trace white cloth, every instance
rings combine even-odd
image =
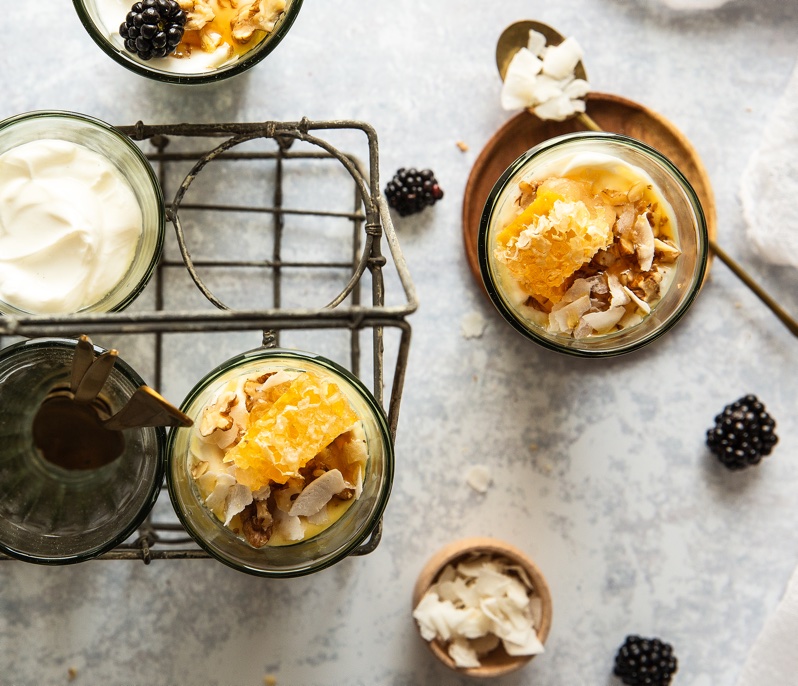
[[[796,155],[798,149],[798,66],[797,66],[781,99],[768,121],[760,147],[752,156],[742,177],[740,192],[748,237],[753,247],[762,258],[773,264],[798,266],[798,160]]]
[[[730,0],[662,0],[663,4],[678,10],[706,10],[715,9],[727,3]]]
[[[769,618],[755,642],[749,654],[737,686],[795,686],[798,682],[798,606],[798,569],[793,574],[782,600]]]

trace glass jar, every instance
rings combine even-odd
[[[45,564],[76,563],[101,555],[132,535],[150,511],[159,493],[163,477],[164,428],[147,427],[124,430],[124,447],[118,457],[96,468],[70,468],[45,457],[36,444],[33,427],[36,416],[43,402],[53,390],[69,386],[76,341],[64,339],[37,339],[12,345],[0,352],[0,543],[0,549],[12,556],[26,561]],[[101,392],[100,398],[111,415],[120,410],[144,382],[125,362],[118,358]],[[95,355],[105,351],[95,346]]]
[[[118,31],[133,3],[121,0],[72,0],[79,18],[89,35],[105,54],[134,73],[160,82],[189,85],[210,83],[230,78],[251,69],[275,49],[292,27],[304,0],[287,0],[285,9],[272,30],[255,45],[236,59],[217,67],[211,65],[191,71],[188,58],[175,59],[143,60],[126,50]]]
[[[605,357],[633,351],[653,341],[670,329],[686,313],[701,287],[706,269],[708,246],[707,230],[704,215],[696,193],[679,169],[658,151],[639,141],[619,134],[583,132],[561,136],[546,141],[526,152],[510,165],[493,187],[482,214],[478,237],[478,255],[482,280],[492,302],[506,321],[526,338],[555,351],[583,357]],[[676,242],[681,253],[668,273],[669,284],[647,314],[637,323],[605,333],[576,337],[568,333],[556,332],[547,324],[545,308],[541,310],[497,258],[497,234],[521,213],[519,181],[540,182],[546,178],[559,176],[571,165],[580,164],[582,168],[591,159],[611,162],[647,175],[649,182],[670,207]]]
[[[211,372],[194,386],[180,409],[194,420],[194,427],[173,429],[167,441],[167,483],[174,508],[186,529],[202,548],[224,564],[243,572],[266,577],[294,577],[316,572],[339,561],[354,551],[376,528],[387,503],[393,479],[394,461],[392,440],[383,411],[366,387],[347,370],[320,356],[295,351],[262,348],[233,357]],[[364,431],[368,455],[361,493],[339,519],[318,533],[295,543],[254,547],[226,526],[205,504],[192,473],[192,442],[199,440],[197,432],[202,423],[203,411],[231,381],[281,370],[303,373],[310,372],[322,379],[330,380],[336,384],[358,417]]]
[[[27,143],[45,139],[61,140],[80,145],[100,155],[114,165],[128,183],[134,194],[142,215],[142,230],[137,242],[133,259],[126,272],[120,275],[116,285],[101,298],[78,309],[81,313],[119,311],[128,306],[146,286],[160,259],[163,247],[165,232],[164,202],[161,188],[152,168],[141,150],[126,136],[110,125],[86,115],[57,111],[36,111],[15,116],[0,122],[0,154]],[[0,313],[21,315],[29,313],[0,299]]]

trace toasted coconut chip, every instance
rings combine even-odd
[[[569,333],[579,324],[580,319],[591,307],[590,296],[584,295],[576,300],[557,309],[552,309],[549,318],[549,331]]]
[[[563,90],[563,93],[573,100],[583,99],[590,91],[590,85],[585,79],[575,79],[566,84]]]
[[[557,79],[563,79],[573,74],[575,68],[584,55],[581,47],[574,37],[568,37],[557,46],[550,46],[546,49],[543,61],[542,69],[543,73]]]
[[[500,640],[513,655],[527,655],[543,651],[537,638],[532,617],[530,594],[531,583],[525,573],[520,579],[514,572],[517,567],[482,555],[444,568],[438,579],[420,601],[413,614],[418,623],[421,634],[426,640],[438,639],[449,644],[449,653],[453,660],[474,666],[470,659],[486,654],[498,646]],[[538,615],[541,606],[536,604]]]
[[[654,243],[656,252],[661,254],[663,261],[672,262],[678,258],[681,252],[677,247],[668,242],[655,237]]]
[[[251,491],[247,487],[237,484],[228,489],[228,493],[225,501],[224,524],[227,527],[234,516],[244,510],[244,508],[253,502],[253,496]]]
[[[469,644],[468,640],[457,638],[449,646],[448,653],[458,667],[467,668],[479,667],[480,663],[476,652]]]
[[[630,298],[637,306],[641,310],[645,313],[649,315],[651,308],[645,301],[640,298],[627,286],[623,286],[624,291],[627,293]]]
[[[508,655],[515,656],[534,655],[543,653],[545,649],[543,645],[540,641],[535,630],[531,629],[525,636],[525,640],[519,644],[506,639],[502,640],[503,646]]]
[[[227,497],[230,488],[234,486],[236,482],[234,476],[224,473],[212,475],[207,473],[197,481],[201,488],[203,487],[202,482],[205,477],[210,477],[214,480],[214,484],[211,489],[202,489],[211,491],[205,500],[206,506],[223,519],[221,515],[224,511]]]
[[[315,514],[331,500],[333,496],[348,487],[339,469],[332,469],[309,483],[300,493],[288,511],[291,516],[307,516]]]
[[[470,468],[466,474],[466,481],[472,489],[480,493],[486,493],[492,481],[492,477],[489,469],[483,465],[475,465]]]
[[[527,47],[530,52],[539,57],[543,55],[547,42],[545,35],[530,28]]]
[[[503,86],[501,92],[501,105],[505,110],[523,109],[535,102],[534,95],[536,76],[542,69],[542,61],[526,48],[521,48],[513,57],[507,69]]]
[[[584,314],[582,318],[586,323],[598,333],[604,333],[612,330],[624,315],[626,311],[624,307],[611,307],[609,310]]]
[[[324,505],[319,511],[312,515],[307,516],[306,519],[309,524],[316,526],[324,526],[330,521],[330,517],[328,505]]]
[[[277,508],[273,514],[275,523],[275,532],[280,534],[285,539],[291,541],[299,541],[303,539],[305,534],[305,527],[300,518],[296,516],[292,516]]]
[[[290,513],[294,501],[298,498],[304,487],[304,480],[300,477],[293,477],[282,487],[273,489],[275,503],[278,509],[286,513]]]
[[[577,112],[580,111],[577,105],[578,101],[573,101],[566,94],[561,94],[556,97],[541,103],[533,108],[534,114],[543,120],[563,121]]]
[[[651,226],[645,215],[639,215],[634,223],[632,234],[636,253],[638,257],[639,266],[642,271],[649,271],[652,266],[655,249],[655,237]]]
[[[613,274],[609,274],[607,280],[608,287],[611,297],[611,307],[621,307],[629,303],[630,299],[627,293],[621,285],[617,277]]]

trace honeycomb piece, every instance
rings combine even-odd
[[[560,300],[567,289],[570,277],[589,262],[598,251],[609,246],[613,240],[612,227],[615,221],[615,212],[594,196],[588,183],[561,178],[551,178],[543,182],[537,190],[535,198],[527,208],[497,235],[495,256],[507,269],[523,290],[542,304],[555,303]]]
[[[238,481],[256,490],[272,482],[283,484],[339,435],[349,429],[358,419],[346,398],[336,384],[309,372],[299,376],[270,408],[250,424],[242,440],[224,456],[224,462],[236,464]]]

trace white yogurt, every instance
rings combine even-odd
[[[0,300],[21,310],[36,314],[62,314],[76,312],[99,301],[112,290],[128,271],[135,255],[143,224],[142,213],[132,188],[116,167],[105,158],[83,146],[62,140],[43,139],[18,146],[0,155]]]

